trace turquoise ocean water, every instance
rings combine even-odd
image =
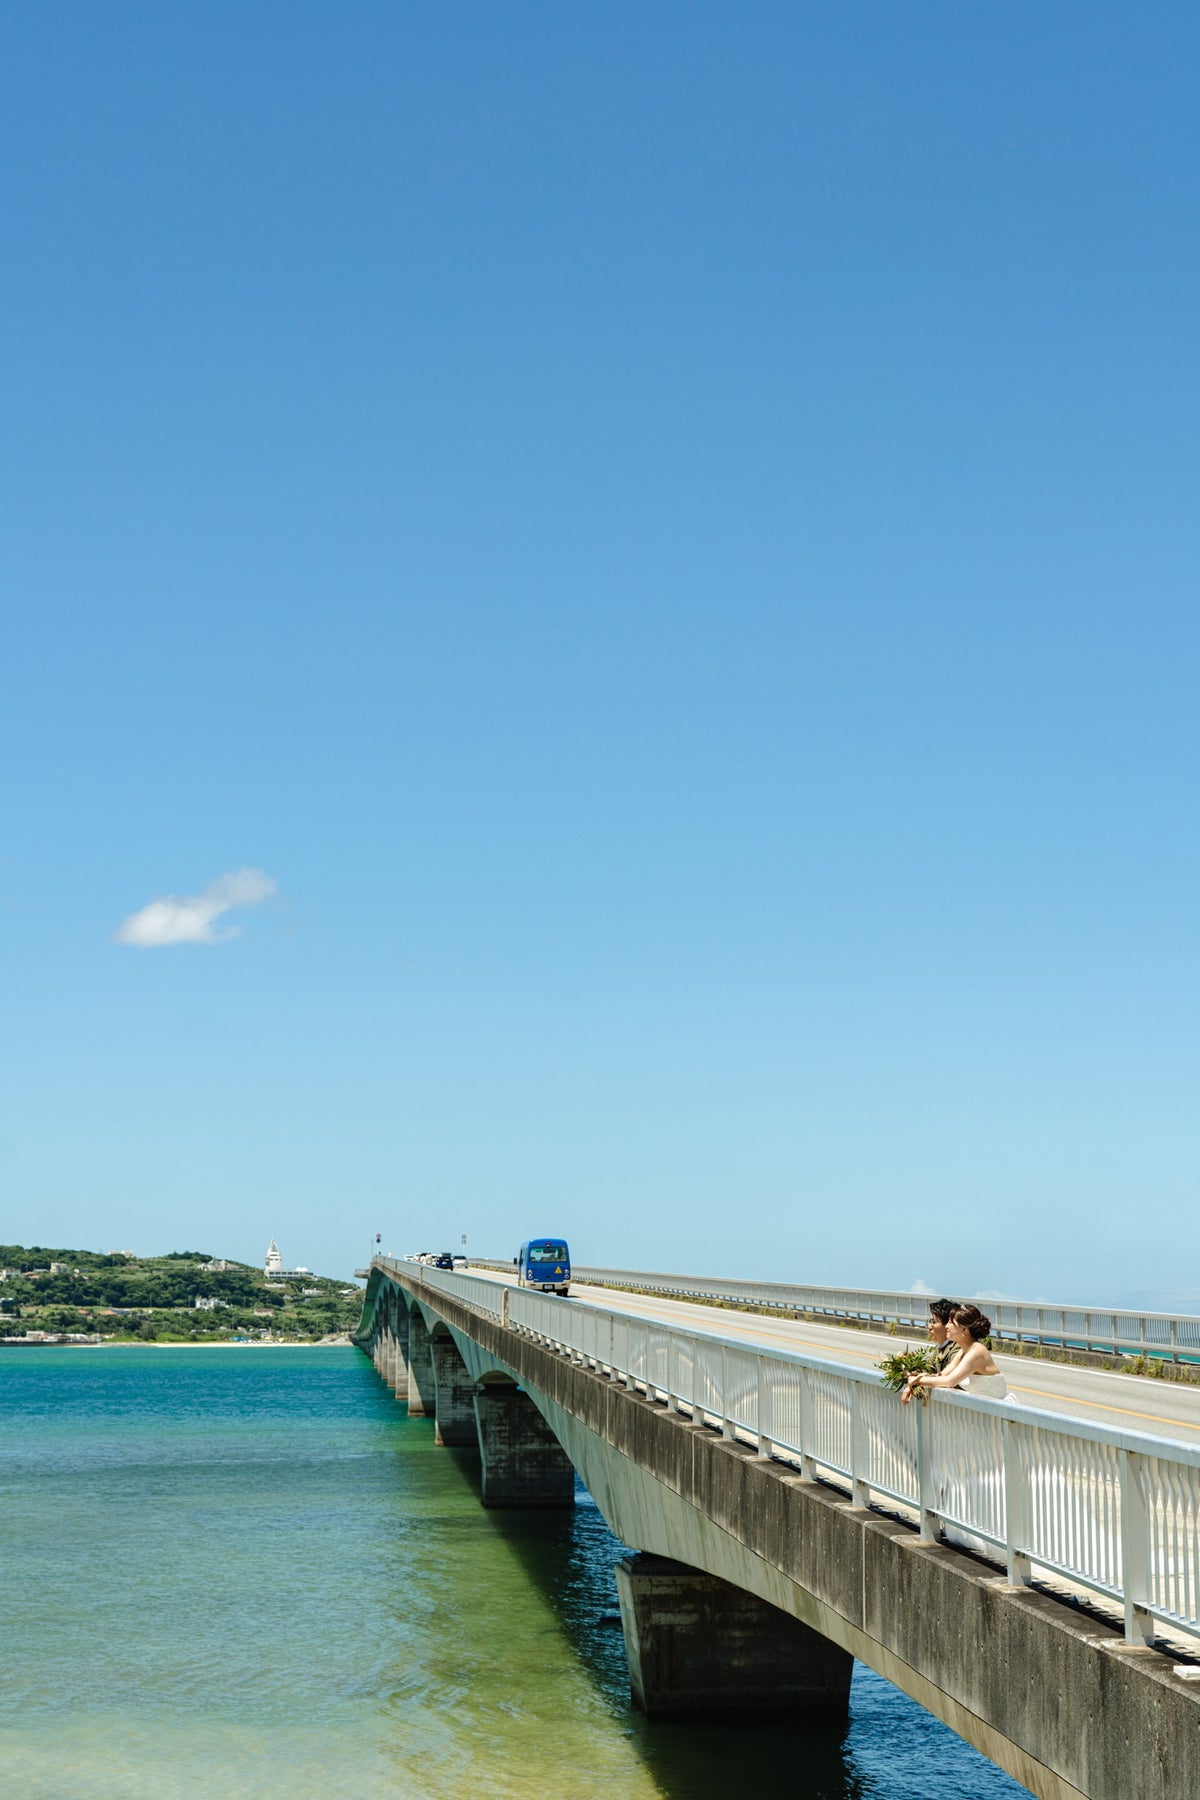
[[[408,1418],[353,1349],[145,1349],[0,1351],[0,1793],[28,1800],[217,1800],[534,1799],[724,1800],[753,1783],[789,1800],[1018,1800],[1025,1792],[887,1684],[858,1668],[846,1732],[649,1725],[630,1710],[611,1566],[620,1550],[586,1495],[574,1515],[490,1514],[479,1506],[472,1455],[435,1447],[430,1423]]]

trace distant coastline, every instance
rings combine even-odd
[[[142,1257],[129,1250],[106,1251],[36,1245],[0,1244],[0,1344],[90,1347],[110,1343],[225,1345],[238,1342],[310,1345],[348,1342],[361,1315],[362,1291],[356,1284],[286,1263],[273,1238],[261,1268],[194,1248]]]
[[[241,1342],[219,1341],[160,1341],[108,1340],[98,1343],[62,1342],[22,1339],[0,1338],[0,1349],[29,1349],[97,1351],[127,1349],[154,1350],[278,1350],[352,1347],[352,1340],[345,1336],[331,1339],[285,1342],[254,1339]]]

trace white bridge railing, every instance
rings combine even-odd
[[[913,1512],[923,1538],[946,1537],[1001,1563],[1012,1582],[1028,1583],[1034,1569],[1060,1576],[1123,1606],[1127,1639],[1138,1644],[1152,1640],[1154,1619],[1200,1638],[1200,1448],[1093,1425],[1018,1405],[943,1390],[905,1408],[876,1375],[819,1358],[763,1348],[594,1306],[574,1304],[482,1278],[401,1263],[389,1265],[421,1287],[445,1294],[626,1386],[772,1456],[848,1485],[855,1504],[890,1503]]]
[[[977,1295],[969,1297],[981,1305],[993,1321],[993,1339],[1180,1361],[1200,1359],[1200,1316],[1013,1300]],[[575,1282],[703,1300],[720,1300],[810,1314],[816,1317],[924,1331],[928,1323],[928,1294],[791,1284],[573,1265]],[[505,1268],[508,1264],[480,1262],[477,1266]]]

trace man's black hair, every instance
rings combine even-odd
[[[943,1325],[947,1325],[958,1304],[954,1301],[946,1298],[940,1298],[929,1302],[929,1311],[936,1320]]]

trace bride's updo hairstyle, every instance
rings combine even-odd
[[[956,1308],[952,1316],[953,1322],[966,1329],[974,1341],[979,1341],[989,1337],[992,1328],[990,1320],[974,1305],[966,1304]]]

